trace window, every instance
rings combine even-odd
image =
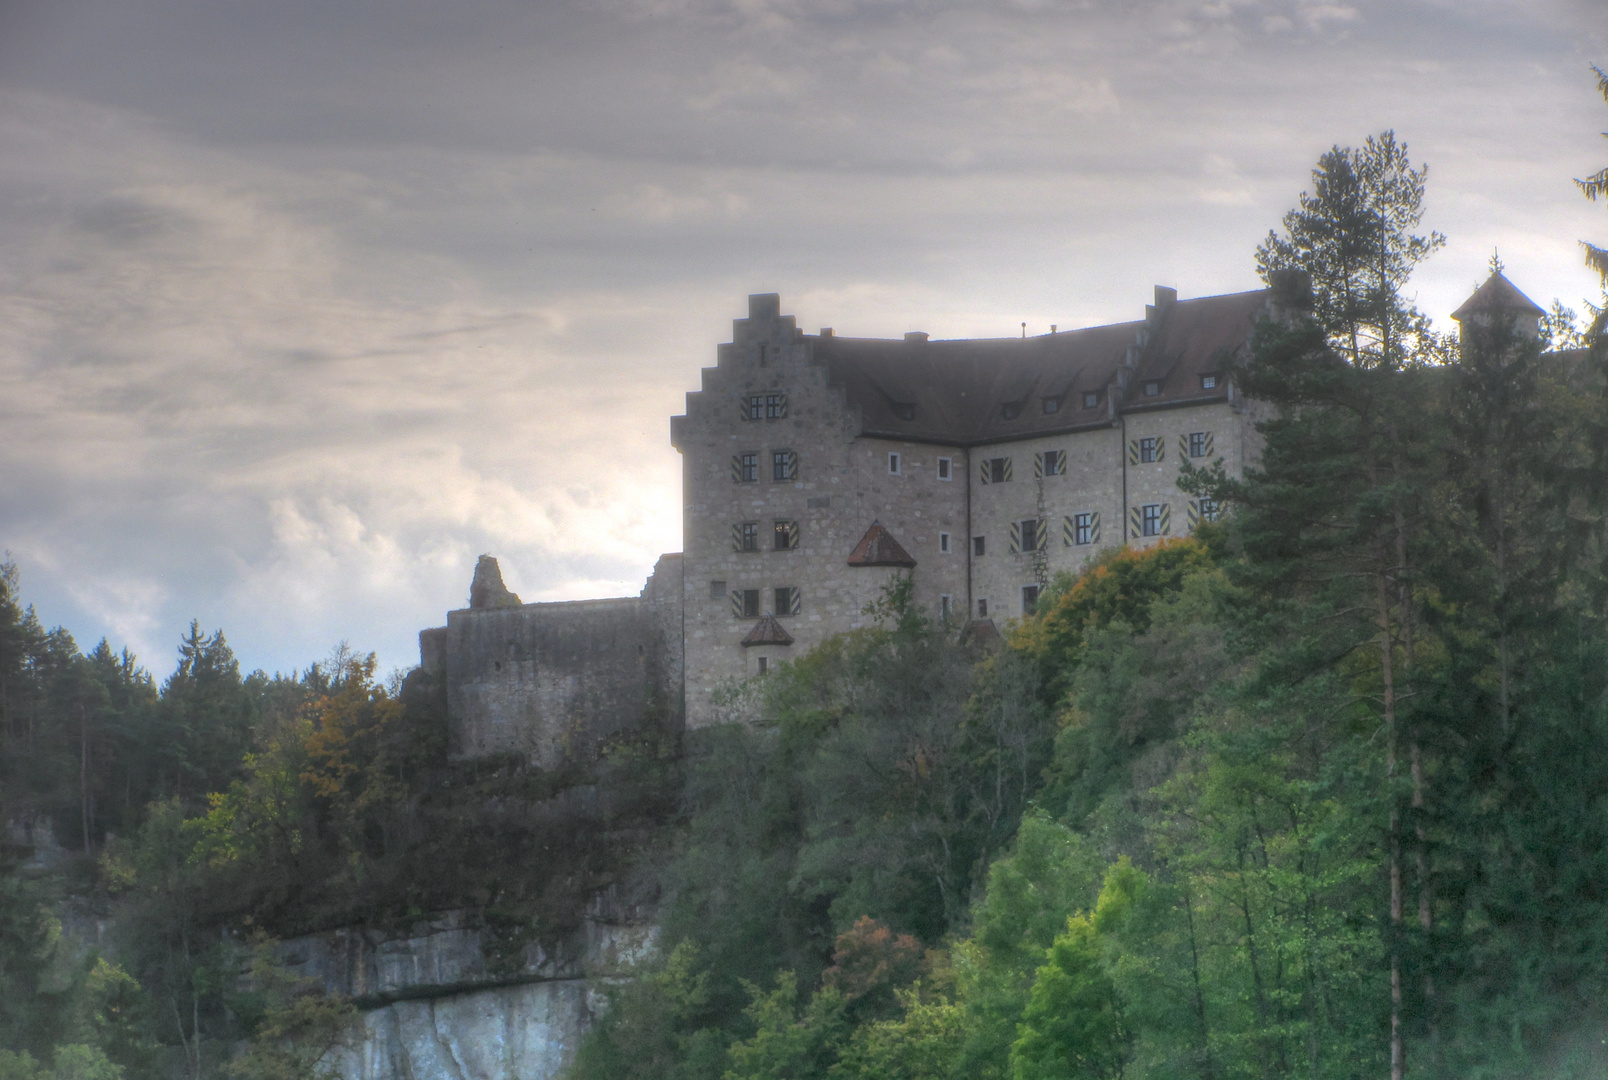
[[[1035,455],[1036,476],[1040,477],[1061,475],[1065,473],[1065,451],[1051,450]]]
[[[1142,391],[1144,396],[1149,397],[1161,395],[1162,382],[1159,380],[1150,380],[1143,383]]]
[[[893,452],[888,454],[888,473],[896,475],[901,474],[901,461],[899,453]]]
[[[1160,439],[1155,437],[1147,437],[1139,439],[1139,462],[1144,463],[1154,463],[1159,459],[1158,450]]]
[[[774,482],[788,481],[796,478],[797,455],[789,450],[778,450],[772,452],[772,473]]]
[[[979,598],[977,601],[977,613],[979,618],[988,618],[988,600],[985,598]]]
[[[972,542],[973,555],[976,557],[982,557],[985,553],[985,536],[974,536]]]
[[[764,400],[764,415],[767,420],[786,418],[788,414],[786,394],[766,394]]]
[[[791,520],[775,520],[773,524],[773,550],[780,551],[792,550],[798,547],[800,532],[798,522]]]
[[[758,522],[747,522],[733,526],[733,532],[734,550],[740,553],[745,552],[753,552],[758,550]]]
[[[1058,412],[1061,399],[1057,397],[1046,397],[1042,399],[1042,410],[1044,414],[1053,414]]]
[[[1006,482],[1011,479],[1011,459],[1006,457],[985,460],[982,465],[981,478],[983,483],[997,483]]]
[[[1198,501],[1198,513],[1201,521],[1210,522],[1215,522],[1219,520],[1221,512],[1219,504],[1215,500],[1203,498]]]
[[[1012,525],[1013,539],[1016,543],[1016,550],[1023,552],[1034,552],[1040,550],[1040,519],[1024,519]]]
[[[1146,504],[1141,507],[1141,535],[1146,537],[1162,535],[1162,504]]]
[[[940,620],[946,624],[950,622],[952,618],[952,595],[943,593],[940,597]]]
[[[940,553],[947,554],[951,552],[951,535],[946,532],[939,532],[939,549]]]
[[[1031,616],[1035,614],[1039,595],[1040,587],[1035,584],[1025,586],[1021,588],[1022,602],[1022,612],[1024,616]]]
[[[757,659],[757,673],[764,676],[768,671],[768,658],[760,655]]]
[[[952,459],[947,457],[939,457],[936,464],[937,478],[942,481],[948,481],[952,479]]]
[[[915,418],[915,408],[914,404],[902,403],[894,404],[894,410],[898,419],[905,421],[913,421]]]
[[[1083,407],[1086,409],[1095,408],[1100,404],[1101,398],[1100,392],[1096,391],[1084,392],[1082,396]]]
[[[748,483],[757,482],[759,453],[755,451],[742,453],[734,456],[732,462],[733,481],[739,483]]]
[[[727,585],[725,581],[718,580],[716,581],[711,581],[709,587],[709,598],[717,600],[725,597]]]
[[[751,420],[761,420],[764,416],[764,395],[751,395],[746,398],[745,418]]]
[[[775,588],[773,592],[774,614],[778,616],[788,616],[798,614],[801,608],[801,590],[797,587],[785,586]]]
[[[1001,406],[1001,414],[1003,419],[1008,420],[1013,420],[1017,418],[1021,415],[1022,409],[1021,403],[1008,403]]]
[[[1099,515],[1095,513],[1080,513],[1073,516],[1073,544],[1078,545],[1088,545],[1098,542]]]
[[[757,360],[759,366],[765,366],[767,359],[767,345],[762,343],[757,346]]]
[[[760,614],[760,589],[755,589],[734,590],[731,595],[732,599],[733,615],[739,618],[757,618]]]
[[[1189,457],[1196,458],[1208,456],[1211,451],[1211,442],[1210,433],[1204,432],[1194,432],[1188,434],[1187,443],[1187,452]]]
[[[1215,374],[1203,374],[1200,378],[1202,389],[1209,390],[1217,388],[1218,384],[1218,376]]]

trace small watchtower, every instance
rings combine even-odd
[[[1498,269],[1450,316],[1459,324],[1460,351],[1466,357],[1470,346],[1483,341],[1493,345],[1509,342],[1538,340],[1541,336],[1540,319],[1547,313],[1515,287]]]

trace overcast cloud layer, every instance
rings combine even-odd
[[[0,30],[0,533],[43,620],[132,649],[161,676],[189,619],[224,629],[247,667],[299,669],[344,638],[392,667],[416,662],[415,633],[465,602],[474,556],[492,551],[525,601],[636,593],[658,553],[680,549],[679,464],[666,424],[753,292],[778,291],[802,325],[864,335],[1000,335],[1137,318],[1157,282],[1192,296],[1254,288],[1253,247],[1294,201],[1320,152],[1392,126],[1431,171],[1426,223],[1451,239],[1418,280],[1420,305],[1444,324],[1498,247],[1513,279],[1542,304],[1593,295],[1576,241],[1608,238],[1608,217],[1569,183],[1608,161],[1590,62],[1608,65],[1606,1],[1028,0],[1016,4],[929,0],[590,0],[586,3],[106,0],[3,0]]]

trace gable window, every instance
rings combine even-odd
[[[710,581],[709,592],[709,598],[715,600],[725,597],[726,593],[727,583],[722,580]]]
[[[1101,398],[1100,392],[1096,391],[1084,392],[1082,396],[1082,401],[1084,409],[1095,408],[1100,404]]]
[[[977,614],[979,618],[988,618],[988,600],[985,598],[979,598],[977,601]]]
[[[891,451],[888,455],[888,473],[895,475],[901,474],[901,454]]]
[[[1162,532],[1162,504],[1146,504],[1141,507],[1141,535],[1146,537],[1159,536]]]
[[[1008,420],[1013,420],[1017,418],[1021,415],[1022,409],[1021,403],[1008,403],[1001,406],[1001,414],[1003,419]]]
[[[760,614],[760,589],[750,589],[734,590],[731,594],[732,608],[734,616],[740,618],[757,618]]]
[[[1202,389],[1209,390],[1217,388],[1218,384],[1218,376],[1215,374],[1205,374],[1200,377]]]
[[[939,549],[940,553],[950,553],[951,549],[951,537],[949,533],[945,532],[939,532]]]
[[[774,482],[788,481],[796,478],[797,466],[797,455],[790,450],[778,450],[772,452],[772,473]]]
[[[1024,616],[1031,616],[1036,614],[1040,588],[1037,584],[1022,586],[1021,592],[1022,598],[1022,612]]]
[[[1158,446],[1161,439],[1154,437],[1148,437],[1139,439],[1139,462],[1144,463],[1155,463],[1158,459]]]
[[[936,471],[938,480],[947,481],[952,480],[952,459],[947,457],[937,457]]]
[[[1206,457],[1211,454],[1212,444],[1211,434],[1207,432],[1191,432],[1187,438],[1187,452],[1189,457],[1194,458]]]
[[[801,591],[798,587],[788,586],[776,587],[773,592],[774,614],[778,616],[787,616],[799,614],[801,609]]]
[[[767,420],[786,418],[788,414],[786,394],[767,394],[764,398],[764,415]]]
[[[798,547],[800,532],[798,522],[791,520],[775,520],[773,524],[773,550],[780,551],[792,550]]]
[[[1060,450],[1049,450],[1035,456],[1036,477],[1064,475],[1065,471],[1065,452]]]
[[[736,454],[732,460],[733,482],[742,483],[758,482],[758,465],[759,455],[757,451]]]
[[[1142,391],[1144,396],[1148,397],[1161,395],[1162,382],[1159,380],[1150,380],[1143,383]]]
[[[972,552],[975,557],[982,557],[985,553],[985,536],[974,536],[972,542]]]

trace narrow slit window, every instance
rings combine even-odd
[[[936,474],[938,479],[942,481],[948,481],[952,479],[952,459],[947,457],[937,457]]]
[[[951,534],[946,532],[939,532],[939,549],[940,553],[947,554],[951,552]]]

